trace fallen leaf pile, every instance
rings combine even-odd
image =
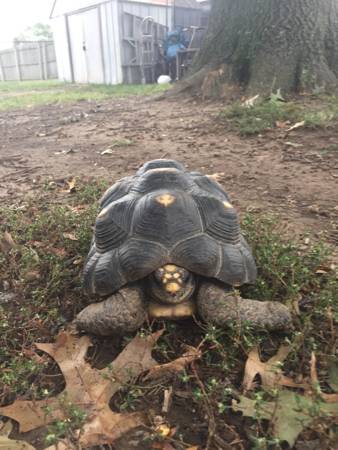
[[[290,378],[283,375],[281,365],[290,352],[291,348],[283,344],[274,356],[264,363],[260,360],[258,349],[254,348],[249,354],[245,367],[243,383],[244,393],[255,388],[254,379],[259,374],[263,388],[275,388],[279,386],[302,389],[304,394],[282,388],[278,390],[275,398],[271,401],[267,401],[262,398],[251,399],[243,395],[239,396],[239,401],[233,400],[232,409],[254,419],[266,419],[270,421],[273,436],[282,441],[287,441],[292,448],[299,434],[319,417],[328,416],[338,417],[338,394],[326,394],[321,391],[318,380],[315,354],[312,352],[310,381],[300,383],[296,383]]]
[[[136,336],[107,368],[99,370],[91,367],[85,359],[88,348],[92,345],[88,336],[79,337],[63,332],[58,335],[54,344],[36,344],[37,348],[49,354],[58,364],[64,376],[66,384],[64,391],[55,397],[35,401],[17,400],[11,405],[0,408],[0,414],[16,420],[19,424],[20,432],[26,432],[49,424],[57,420],[67,419],[69,407],[77,407],[86,414],[85,422],[79,432],[78,442],[83,448],[100,445],[111,444],[129,430],[146,423],[146,419],[143,413],[114,413],[109,406],[110,400],[114,394],[129,382],[137,377],[142,373],[156,367],[154,374],[150,374],[150,378],[155,377],[163,371],[151,355],[153,348],[163,331],[159,331],[145,338]],[[183,370],[186,365],[200,356],[199,351],[192,348],[177,361],[170,362],[176,371]],[[73,448],[70,443],[63,448]],[[60,447],[48,447],[51,449]]]

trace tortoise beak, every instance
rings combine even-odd
[[[181,288],[181,287],[178,283],[174,282],[170,282],[164,285],[166,291],[172,294],[176,294]]]

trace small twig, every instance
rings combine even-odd
[[[164,392],[164,399],[162,408],[162,412],[166,415],[169,411],[171,405],[172,399],[173,389],[171,385],[168,390],[167,388]]]
[[[199,377],[195,366],[195,362],[193,362],[191,366],[192,368],[193,373],[198,384],[203,394],[203,397],[205,401],[205,408],[206,408],[209,421],[208,426],[208,438],[205,450],[209,450],[216,431],[216,425],[215,418],[212,407],[209,400],[208,395],[202,382]]]

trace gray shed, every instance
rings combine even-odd
[[[155,80],[155,61],[159,43],[165,36],[167,31],[178,25],[185,27],[206,25],[209,1],[202,0],[55,0],[51,15],[59,77],[61,80],[82,83],[93,83],[112,84],[150,82]]]

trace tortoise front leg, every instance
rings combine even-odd
[[[133,287],[127,287],[110,296],[105,300],[98,303],[91,304],[82,310],[76,317],[74,322],[78,330],[102,336],[107,336],[115,334],[123,334],[136,331],[142,325],[146,318],[146,310],[140,289]]]
[[[197,297],[197,306],[200,316],[208,323],[221,327],[238,322],[236,323],[250,322],[253,326],[270,330],[274,330],[287,331],[293,329],[291,313],[286,306],[278,302],[268,301],[260,301],[248,299],[244,299],[237,295],[232,291],[227,292],[222,284],[207,282],[202,282]]]

